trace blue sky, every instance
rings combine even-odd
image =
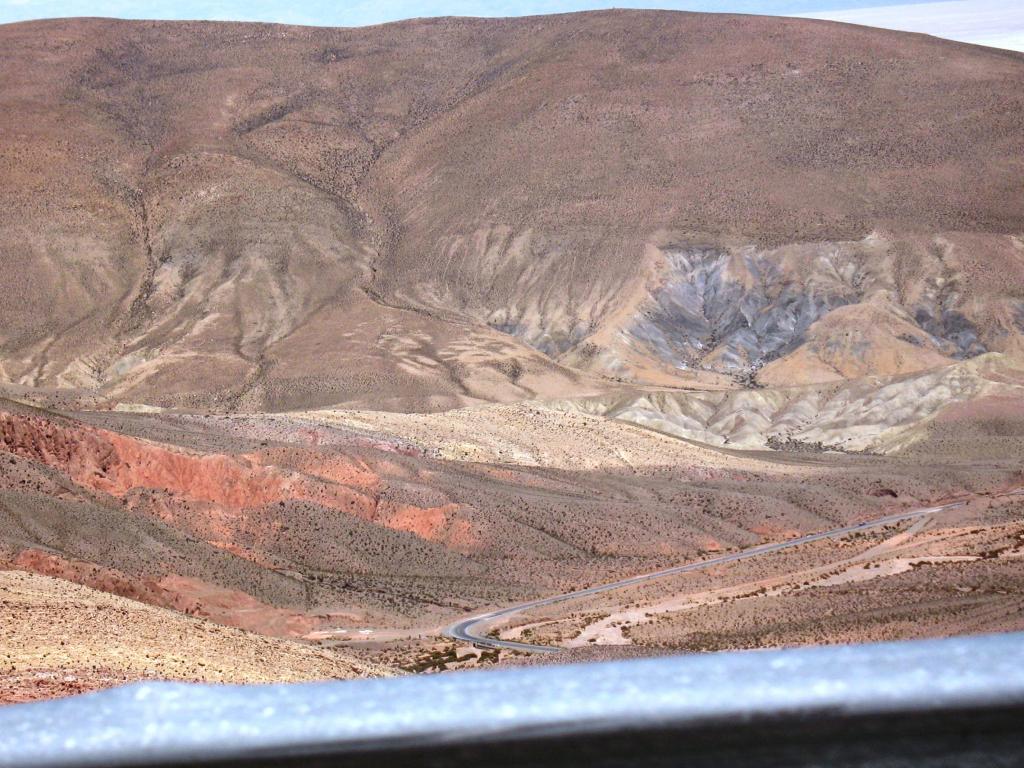
[[[922,32],[977,43],[1024,50],[1024,0],[901,0],[897,2],[877,0],[606,0],[385,0],[171,0],[144,2],[131,0],[0,0],[0,23],[63,16],[103,16],[132,18],[245,20],[335,26],[359,26],[419,16],[455,15],[474,16],[510,16],[573,11],[610,7],[656,7],[665,9],[801,15]]]

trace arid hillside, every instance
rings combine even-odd
[[[1024,55],[901,33],[806,20],[646,11],[610,11],[506,20],[433,19],[357,29],[79,19],[0,25],[0,613],[0,699],[46,696],[144,677],[221,680],[295,679],[385,673],[377,663],[419,672],[507,661],[444,629],[475,614],[703,560],[700,568],[505,617],[491,632],[571,647],[569,658],[656,652],[921,636],[1020,628],[1024,438]]]
[[[951,499],[996,493],[1024,485],[1020,449],[1024,427],[1009,421],[1002,455],[977,462],[960,454],[883,457],[818,451],[722,451],[605,416],[532,404],[489,406],[432,414],[328,411],[254,416],[93,411],[68,416],[0,400],[0,563],[271,636],[363,640],[437,634],[447,621],[467,611],[565,591],[670,566],[710,552],[730,551]]]
[[[233,629],[49,577],[0,569],[0,704],[73,694],[142,679],[171,679],[225,683],[287,681],[387,676],[393,673],[385,668],[357,660],[343,654],[316,649],[295,642],[265,637]]]
[[[607,391],[607,377],[639,383],[730,388],[752,384],[806,384],[925,371],[986,352],[1018,354],[1024,329],[1024,56],[907,34],[805,20],[663,12],[613,11],[508,20],[438,19],[353,30],[243,24],[62,20],[0,26],[0,248],[0,380],[16,387],[74,389],[116,400],[250,412],[340,405],[404,411]]]

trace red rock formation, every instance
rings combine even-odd
[[[343,457],[313,457],[297,462],[303,473],[267,464],[260,455],[198,454],[66,420],[0,410],[0,449],[59,470],[84,488],[126,500],[138,509],[171,524],[190,529],[208,541],[252,559],[250,551],[235,546],[235,534],[245,518],[241,511],[292,500],[306,501],[429,539],[449,541],[462,549],[475,547],[477,543],[465,524],[448,526],[448,516],[454,506],[425,509],[404,503],[379,512],[377,494],[382,479],[365,463]],[[175,501],[192,503],[188,508],[150,498],[141,504],[130,495],[141,488],[167,492]]]
[[[0,411],[0,447],[23,457],[36,460],[65,473],[79,485],[115,496],[123,496],[127,491],[141,487],[164,490],[190,500],[209,502],[231,508],[254,507],[293,498],[315,501],[369,516],[374,506],[372,499],[349,488],[326,486],[299,475],[256,463],[257,456],[237,457],[220,454],[199,455],[84,425]]]
[[[461,506],[456,504],[448,504],[438,507],[423,508],[405,504],[391,504],[381,503],[378,508],[378,515],[374,521],[391,528],[410,532],[424,539],[443,543],[455,550],[466,553],[478,549],[481,544],[479,537],[474,533],[469,521],[456,518]]]

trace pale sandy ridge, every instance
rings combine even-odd
[[[394,673],[380,665],[358,660],[343,653],[318,649],[296,642],[254,634],[127,599],[54,578],[17,571],[0,571],[0,700],[30,697],[32,687],[46,692],[56,684],[72,684],[71,692],[141,679],[160,679],[231,683],[292,682],[386,676]]]

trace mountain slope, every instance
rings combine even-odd
[[[75,388],[115,399],[233,411],[340,405],[433,411],[467,403],[602,392],[602,375],[668,385],[732,387],[752,381],[799,383],[926,370],[986,351],[1019,352],[1024,318],[1024,97],[1024,56],[899,33],[802,20],[655,12],[618,11],[508,20],[438,19],[362,29],[321,29],[245,24],[65,20],[0,26],[0,166],[0,267],[9,278],[0,311],[0,379],[19,386]],[[714,315],[715,297],[744,296],[741,316]],[[696,304],[671,298],[699,276],[705,287]],[[868,317],[873,335],[844,341]],[[831,261],[835,276],[806,267]]]

